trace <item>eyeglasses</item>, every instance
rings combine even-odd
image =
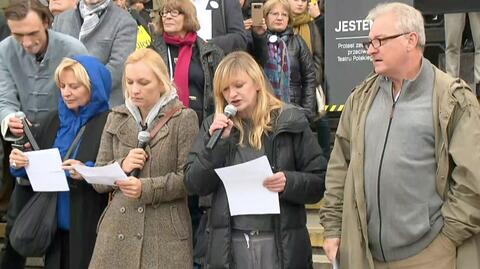
[[[166,17],[168,13],[169,14],[173,17],[177,17],[178,15],[183,14],[181,11],[173,9],[174,10],[162,10],[160,13],[161,17]]]
[[[411,33],[409,32],[405,32],[407,33],[403,33],[385,37],[379,38],[375,38],[375,39],[363,42],[362,44],[366,51],[367,50],[368,50],[371,44],[375,49],[376,49],[382,46],[384,41],[397,38],[404,35],[409,34]]]
[[[270,12],[267,14],[270,15],[276,18],[278,18],[280,16],[282,18],[287,18],[290,16],[287,13],[273,12],[274,13]]]

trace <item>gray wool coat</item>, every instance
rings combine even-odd
[[[134,269],[139,268],[168,268],[191,269],[193,264],[192,255],[192,239],[191,222],[187,204],[187,192],[183,182],[185,165],[187,156],[198,130],[198,122],[196,114],[193,110],[185,108],[176,112],[151,141],[146,150],[149,157],[140,173],[139,177],[142,182],[142,193],[139,199],[129,198],[123,195],[120,189],[114,187],[102,185],[93,185],[98,192],[106,192],[113,191],[113,197],[99,221],[97,240],[89,268],[95,269],[114,268]],[[120,164],[131,149],[137,147],[137,132],[138,128],[132,116],[126,107],[122,105],[113,109],[108,118],[103,133],[97,160],[98,167],[116,161]],[[174,99],[162,109],[152,126],[156,126],[158,119],[174,106],[182,106],[178,99]]]
[[[112,0],[101,16],[98,24],[92,32],[83,37],[81,41],[87,49],[89,54],[98,58],[104,63],[111,73],[112,77],[112,89],[109,103],[111,107],[122,104],[124,100],[121,82],[124,64],[127,58],[136,49],[137,25],[135,21],[128,12],[118,7]],[[78,8],[77,9],[66,11],[56,16],[53,23],[52,28],[56,31],[78,38],[83,21]]]

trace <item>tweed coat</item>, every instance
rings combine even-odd
[[[155,136],[145,150],[149,157],[140,173],[139,177],[142,182],[142,193],[140,198],[134,199],[124,196],[119,188],[102,185],[93,185],[98,192],[106,192],[113,191],[113,197],[100,220],[97,228],[98,232],[95,248],[89,268],[126,268],[130,269],[139,268],[168,268],[191,269],[193,263],[192,254],[192,238],[191,223],[187,203],[187,192],[183,182],[186,159],[191,146],[198,131],[198,120],[195,112],[190,109],[185,108],[175,113],[165,126]],[[131,149],[137,147],[137,126],[127,107],[123,105],[113,109],[107,120],[102,137],[97,162],[99,166],[116,161],[120,164]],[[170,109],[181,105],[180,101],[176,98],[163,107],[160,111],[152,126]]]

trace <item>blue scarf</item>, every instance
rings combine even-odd
[[[76,56],[72,58],[80,63],[84,67],[87,72],[91,82],[91,96],[88,104],[79,108],[78,113],[69,109],[68,108],[61,97],[59,101],[58,112],[60,124],[53,147],[58,148],[62,157],[63,158],[78,132],[88,121],[97,115],[109,110],[109,106],[108,101],[110,96],[112,83],[111,75],[108,69],[94,56]],[[58,192],[57,217],[58,227],[64,230],[69,230],[70,222],[70,198],[68,192]],[[73,159],[76,157],[80,142],[72,154],[69,158]]]
[[[264,68],[265,73],[271,84],[277,98],[286,103],[290,103],[290,63],[287,44],[291,31],[286,30],[285,32],[275,34],[270,32],[267,34],[268,50],[268,58]],[[275,41],[275,37],[271,38],[273,36],[277,36]]]

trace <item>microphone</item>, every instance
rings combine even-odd
[[[15,113],[15,117],[19,118],[22,122],[23,126],[23,130],[26,137],[28,141],[31,145],[33,150],[40,150],[40,149],[35,139],[34,138],[33,134],[30,129],[29,125],[26,119],[26,115],[21,111],[19,111]]]
[[[151,137],[150,138],[150,133],[147,131],[140,131],[138,134],[138,143],[137,148],[140,148],[145,149],[148,144],[149,144]],[[130,174],[131,176],[138,177],[140,170],[139,168],[135,168]]]
[[[219,129],[215,130],[211,137],[206,146],[206,148],[210,150],[214,148],[219,139],[222,135],[224,130],[224,128]],[[236,107],[231,104],[228,104],[224,109],[224,115],[228,117],[229,119],[235,116],[237,112],[237,111]]]

